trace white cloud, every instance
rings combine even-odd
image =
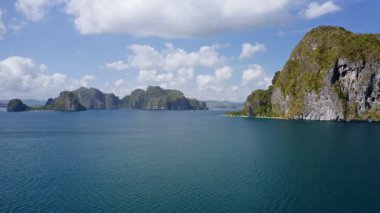
[[[320,4],[316,2],[312,2],[308,5],[307,9],[300,12],[300,15],[304,17],[306,19],[313,19],[318,18],[327,14],[337,12],[341,10],[341,7],[337,5],[332,1],[327,1],[326,3]]]
[[[190,97],[194,97],[205,100],[210,99],[223,100],[243,100],[254,89],[267,87],[270,84],[271,78],[267,76],[259,65],[250,65],[242,74],[241,83],[238,78],[233,78],[234,67],[229,65],[229,59],[219,52],[220,46],[216,45],[206,46],[201,47],[194,51],[188,51],[176,47],[168,42],[161,51],[148,45],[138,45],[136,44],[128,46],[130,54],[126,60],[115,64],[122,64],[128,66],[131,71],[127,74],[132,79],[119,79],[113,83],[108,82],[105,87],[107,91],[110,91],[123,96],[127,94],[135,88],[144,88],[150,85],[155,85],[171,89],[178,89],[182,91]],[[136,73],[132,71],[137,71],[137,76],[131,77]]]
[[[78,80],[74,79],[70,79],[67,75],[60,73],[56,73],[50,74],[46,73],[47,66],[43,64],[38,64],[32,60],[33,59],[17,56],[12,56],[0,61],[0,90],[1,98],[38,98],[45,99],[49,97],[56,97],[61,90],[70,89],[75,89],[81,86],[88,86],[88,81],[94,80],[94,76],[87,75]]]
[[[6,28],[6,27],[3,22],[2,17],[3,14],[1,8],[0,9],[0,39],[2,39],[4,34],[5,34],[7,29]]]
[[[162,54],[157,51],[152,47],[147,45],[139,45],[136,44],[129,46],[129,48],[132,53],[132,54],[129,58],[129,64],[131,67],[135,67],[141,69],[152,69],[156,68],[161,67],[163,62],[163,58]]]
[[[160,73],[155,70],[140,70],[138,74],[137,79],[140,84],[149,85],[158,85],[164,88],[175,88],[179,89],[186,85],[189,81],[189,80],[193,79],[194,73],[193,69],[192,68],[186,69],[187,68],[184,68],[180,69],[176,72],[170,72]]]
[[[96,79],[94,76],[90,75],[86,75],[84,76],[78,81],[78,85],[80,86],[87,87],[89,86],[89,81],[92,81]],[[73,86],[71,86],[75,88],[74,89],[79,86],[74,85]]]
[[[215,70],[214,75],[205,74],[201,74],[197,75],[197,79],[196,77],[198,87],[200,91],[204,91],[207,90],[216,92],[220,92],[224,91],[227,87],[226,82],[232,77],[232,73],[233,71],[231,67],[227,66],[226,66],[219,69]]]
[[[243,71],[241,79],[242,79],[242,86],[246,86],[250,84],[252,84],[252,87],[266,87],[270,85],[271,83],[271,78],[267,76],[266,75],[261,66],[256,64],[252,64],[254,65],[250,65],[247,69]]]
[[[125,84],[125,80],[123,79],[119,79],[115,81],[114,85],[115,87],[119,87]]]
[[[199,74],[201,75],[197,75],[197,83],[200,90],[204,90],[209,88],[213,88],[209,86],[215,82],[213,81],[215,81],[213,76],[212,75],[204,74]]]
[[[195,90],[199,91],[199,88],[208,88],[214,91],[228,90],[226,83],[232,77],[232,68],[227,66],[228,58],[223,56],[219,53],[220,45],[202,46],[196,50],[192,51],[188,51],[176,47],[172,44],[166,43],[163,49],[159,50],[148,45],[141,45],[135,44],[128,46],[129,54],[125,62],[122,60],[105,64],[107,68],[116,67],[121,64],[132,71],[137,70],[137,75],[135,79],[129,79],[127,84],[121,80],[113,84],[109,83],[105,86],[108,91],[117,92],[130,91],[136,88],[143,88],[150,85],[157,85],[166,88],[177,89],[193,95]],[[199,72],[206,72],[214,70],[212,77],[213,82],[212,85],[198,85],[194,80],[195,76],[195,69]],[[130,72],[130,77],[135,72]],[[197,76],[198,79],[203,77]]]
[[[194,69],[192,68],[182,68],[177,71],[178,75],[177,74],[177,79],[176,79],[178,84],[181,85],[183,85],[187,83],[187,81],[193,79],[194,75]]]
[[[178,69],[182,67],[199,67],[214,68],[223,65],[225,62],[227,60],[218,53],[219,45],[205,46],[200,47],[198,51],[194,52],[186,52],[185,50],[178,48],[174,48],[172,44],[166,44],[167,48],[163,51],[164,55],[164,60],[163,65],[165,70],[173,70]]]
[[[114,81],[113,82],[113,83],[109,81],[105,81],[105,82],[102,88],[100,88],[103,92],[110,93],[112,93],[121,98],[122,98],[126,95],[130,94],[132,88],[129,86],[130,82],[124,79],[118,79]]]
[[[137,80],[141,82],[146,82],[155,81],[156,76],[157,72],[156,70],[140,70],[138,76],[137,75]]]
[[[127,70],[129,67],[129,65],[125,63],[121,60],[117,61],[108,63],[106,63],[106,68],[111,69],[118,70],[122,71],[120,70]]]
[[[15,3],[15,7],[17,11],[23,14],[27,20],[32,21],[38,21],[42,19],[45,15],[48,9],[53,6],[57,4],[66,1],[64,0],[17,0]]]
[[[209,68],[213,68],[218,67],[222,65],[226,62],[226,58],[221,56],[218,51],[219,46],[215,45],[211,46],[204,46],[200,47],[198,51],[188,52],[184,50],[179,48],[175,48],[172,44],[166,44],[166,48],[161,51],[157,50],[151,46],[147,45],[141,45],[135,44],[128,47],[132,54],[128,58],[128,65],[135,68],[144,70],[149,69],[159,69],[169,71],[175,71],[182,68],[204,67]]]
[[[232,75],[232,68],[228,66],[226,66],[216,70],[215,73],[215,77],[217,80],[224,81],[230,79]]]
[[[249,43],[244,43],[242,46],[242,51],[239,57],[239,59],[245,59],[250,58],[253,54],[266,51],[266,49],[265,45],[257,42],[253,45]]]
[[[185,1],[171,0],[131,0],[127,1],[123,0],[68,0],[66,12],[74,17],[74,24],[78,31],[83,34],[104,33],[120,33],[129,34],[137,36],[156,36],[170,38],[177,37],[194,37],[205,36],[223,32],[248,29],[253,29],[264,26],[277,25],[287,20],[293,5],[298,4],[300,0],[211,0],[207,1],[189,0]]]
[[[45,72],[47,70],[47,66],[45,64],[41,64],[40,63],[39,68],[41,72]]]

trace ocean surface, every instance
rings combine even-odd
[[[223,117],[221,111],[161,111],[115,110],[111,111],[90,111],[74,113],[54,112],[33,112],[11,113],[0,111],[0,212],[279,212],[284,213],[307,212],[380,212],[380,123],[313,122]]]

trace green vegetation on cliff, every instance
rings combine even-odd
[[[53,100],[51,99],[48,100],[45,106],[40,108],[42,110],[48,110],[67,111],[84,111],[87,109],[82,105],[80,104],[78,99],[74,92],[66,91],[62,92],[61,92],[59,96]]]
[[[99,109],[117,109],[121,108],[134,109],[157,110],[206,110],[208,109],[205,102],[200,101],[193,99],[186,98],[183,93],[177,90],[166,90],[156,86],[149,86],[146,91],[139,89],[134,90],[131,95],[125,96],[121,101],[118,97],[111,93],[104,93],[95,88],[86,88],[82,87],[73,91],[62,91],[57,98],[49,98],[44,106],[33,107],[31,108],[25,105],[18,99],[11,100],[8,106],[8,111],[44,110],[69,111],[79,111]]]
[[[134,90],[129,96],[125,96],[121,101],[121,108],[135,109],[156,110],[203,110],[207,109],[206,104],[195,99],[189,99],[185,97],[183,93],[177,90],[166,90],[156,86],[149,86],[146,91],[139,89]]]
[[[7,111],[10,112],[17,112],[26,111],[30,110],[30,107],[29,107],[23,103],[20,99],[13,99],[9,101],[7,105]]]
[[[370,61],[380,61],[380,39],[379,35],[371,34],[355,34],[340,27],[321,26],[314,29],[307,33],[305,36],[293,51],[288,61],[285,65],[279,76],[274,87],[281,89],[282,93],[292,97],[289,110],[287,117],[292,117],[301,115],[304,110],[303,98],[307,92],[314,92],[318,94],[325,84],[324,80],[330,69],[333,69],[339,58],[344,58],[354,63],[361,61],[367,62]]]
[[[355,34],[340,27],[322,26],[314,29],[307,33],[294,49],[281,72],[276,74],[271,87],[267,90],[256,90],[248,97],[243,110],[240,114],[246,114],[252,116],[278,116],[288,118],[318,119],[329,120],[337,119],[352,120],[380,120],[380,93],[378,84],[380,80],[380,34]]]
[[[248,97],[243,109],[243,113],[248,115],[257,116],[266,116],[271,117],[272,115],[271,100],[271,87],[267,90],[257,90],[251,93]]]

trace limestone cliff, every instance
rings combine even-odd
[[[153,86],[149,86],[146,91],[139,89],[134,90],[129,96],[125,96],[121,101],[121,106],[124,108],[134,109],[157,110],[202,110],[207,109],[206,104],[195,99],[189,99],[185,97],[183,93],[177,90],[165,90],[159,87]]]
[[[7,105],[7,111],[10,112],[19,112],[26,111],[30,110],[30,107],[29,107],[23,103],[20,99],[13,99],[9,101]]]
[[[266,96],[255,96],[256,98],[248,98],[246,103],[247,109],[242,112],[251,115],[267,115],[295,119],[318,120],[380,120],[380,35],[372,34],[355,34],[339,27],[318,27],[307,33],[292,52],[291,56],[280,73],[276,75],[272,86],[266,92]],[[266,110],[263,114],[255,104],[263,100],[264,98]],[[258,93],[254,91],[251,96]],[[267,99],[269,95],[270,105]]]
[[[200,110],[207,109],[206,104],[195,99],[189,99],[184,96],[182,92],[175,90],[165,90],[159,87],[149,86],[146,91],[139,89],[134,90],[130,95],[126,96],[121,100],[113,94],[106,94],[95,88],[86,88],[82,87],[76,90],[70,92],[70,91],[61,92],[59,96],[54,99],[50,99],[46,102],[45,107],[39,108],[42,109],[68,111],[76,111],[100,109],[116,109],[123,108],[134,109],[157,110]]]
[[[111,93],[107,94],[108,93],[104,93],[99,90],[95,88],[88,88],[82,87],[78,89],[73,91],[73,92],[78,99],[79,103],[89,110],[92,109],[118,109],[120,101],[118,97]]]
[[[82,105],[80,104],[78,99],[74,93],[69,91],[64,91],[60,93],[60,94],[57,98],[53,99],[49,99],[46,104],[44,108],[40,108],[43,109],[45,109],[61,111],[83,111],[87,109]]]

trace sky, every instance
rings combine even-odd
[[[341,26],[354,33],[380,33],[380,1],[376,0],[212,0],[205,1],[195,0],[6,0],[0,0],[0,99],[20,98],[45,100],[50,97],[57,97],[60,91],[77,89],[82,86],[98,88],[104,92],[114,93],[121,98],[137,88],[145,89],[149,85],[181,90],[188,97],[204,100],[225,100],[242,102],[254,89],[266,89],[270,84],[274,73],[282,69],[292,50],[308,30],[321,25]]]

